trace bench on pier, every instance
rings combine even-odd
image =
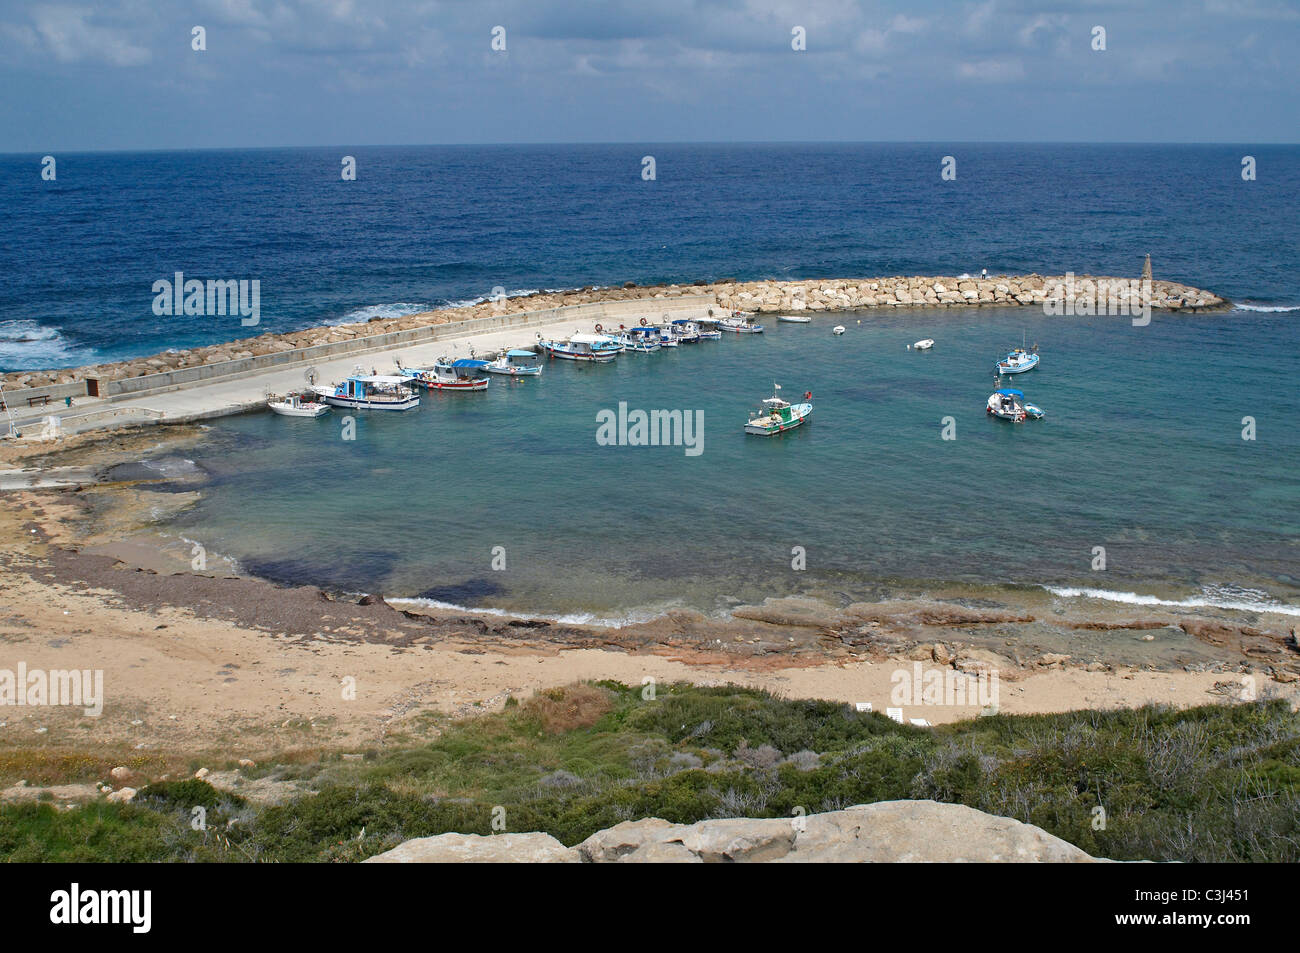
[[[28,397],[27,402],[29,407],[40,405],[47,405],[49,401],[49,395],[40,395],[38,396]]]

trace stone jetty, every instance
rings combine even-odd
[[[653,313],[655,300],[712,294],[720,314],[734,310],[764,312],[804,311],[819,312],[877,308],[1004,306],[1044,306],[1063,289],[1108,286],[1122,287],[1122,299],[1136,298],[1139,283],[1134,279],[1080,275],[1044,276],[1035,274],[1018,276],[900,276],[873,278],[736,281],[730,280],[642,287],[629,282],[619,287],[587,287],[571,291],[539,293],[392,318],[376,317],[364,323],[322,326],[281,334],[268,334],[195,349],[172,351],[126,361],[77,368],[11,372],[0,378],[5,389],[16,390],[71,384],[90,378],[107,381],[148,376],[197,366],[221,364],[309,346],[355,340],[379,334],[495,316],[517,314],[605,302],[642,300]],[[1150,285],[1150,309],[1157,311],[1193,311],[1228,307],[1230,302],[1208,291],[1169,281],[1153,281]]]

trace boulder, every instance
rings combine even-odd
[[[106,800],[110,802],[121,803],[126,803],[132,801],[136,795],[137,789],[129,787],[124,787],[109,794],[108,793]]]
[[[388,851],[369,858],[365,863],[435,863],[458,862],[489,863],[578,863],[582,859],[578,851],[564,846],[560,841],[545,833],[506,833],[488,836],[473,834],[447,833],[435,836],[409,840]]]

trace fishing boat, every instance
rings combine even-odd
[[[738,333],[763,333],[763,325],[753,324],[749,313],[735,312],[731,316],[720,319],[718,325],[721,330],[730,331]]]
[[[357,375],[349,377],[339,384],[332,386],[315,386],[312,391],[322,398],[326,404],[352,409],[405,411],[419,407],[420,396],[406,388],[410,381],[407,376],[377,375],[362,376]]]
[[[989,397],[986,408],[987,414],[1020,423],[1029,418],[1037,419],[1043,417],[1044,413],[1039,407],[1026,401],[1021,390],[1010,388],[998,388]]]
[[[935,343],[933,339],[922,339],[909,345],[909,349],[922,350],[928,350],[932,348]]]
[[[719,327],[719,320],[710,317],[697,319],[698,333],[701,340],[720,340],[722,337],[722,333]]]
[[[663,345],[657,328],[644,326],[627,329],[620,335],[619,342],[623,346],[625,351],[636,353],[652,353],[658,351]]]
[[[837,336],[846,333],[846,328],[842,325],[837,325],[832,328],[832,333]]]
[[[776,319],[780,322],[789,323],[806,324],[811,323],[812,318],[807,316],[789,315],[778,315]]]
[[[1009,351],[1003,359],[997,362],[996,367],[998,375],[1006,375],[1023,373],[1037,367],[1040,359],[1036,343],[1031,350],[1025,348],[1022,334],[1022,346]]]
[[[523,349],[511,349],[501,353],[496,359],[490,362],[482,369],[485,373],[504,375],[515,377],[534,376],[540,376],[543,369],[540,364],[534,364],[516,363],[520,361],[527,361],[539,357],[534,351]]]
[[[316,418],[328,413],[330,409],[326,403],[316,399],[319,395],[314,393],[307,395],[294,393],[284,396],[272,395],[268,398],[267,405],[270,410],[279,415],[291,417],[301,417]]]
[[[538,345],[549,357],[569,360],[602,363],[613,361],[623,348],[604,334],[593,334],[575,333],[566,341],[544,340],[538,335]]]
[[[750,417],[745,427],[745,433],[766,436],[774,435],[802,425],[811,415],[813,408],[811,392],[805,392],[802,403],[792,404],[779,397],[780,385],[774,385],[774,396],[763,400],[758,412]]]
[[[698,326],[692,321],[685,319],[677,319],[672,321],[670,325],[673,334],[679,342],[687,344],[698,343],[701,339]]]
[[[490,382],[488,378],[479,376],[488,366],[490,362],[474,359],[464,359],[450,360],[445,356],[441,356],[430,368],[406,368],[398,365],[400,372],[408,379],[414,383],[432,390],[442,390],[464,392],[482,391],[487,389]]]

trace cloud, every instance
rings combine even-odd
[[[135,44],[126,31],[88,22],[93,13],[85,8],[58,6],[40,6],[31,12],[35,32],[49,52],[60,62],[71,63],[85,61],[105,63],[112,66],[125,67],[143,65],[152,59],[149,49]]]
[[[1003,83],[1022,79],[1025,75],[1024,65],[1018,59],[1008,60],[986,59],[978,61],[959,63],[957,69],[957,74],[960,78],[980,82]]]

